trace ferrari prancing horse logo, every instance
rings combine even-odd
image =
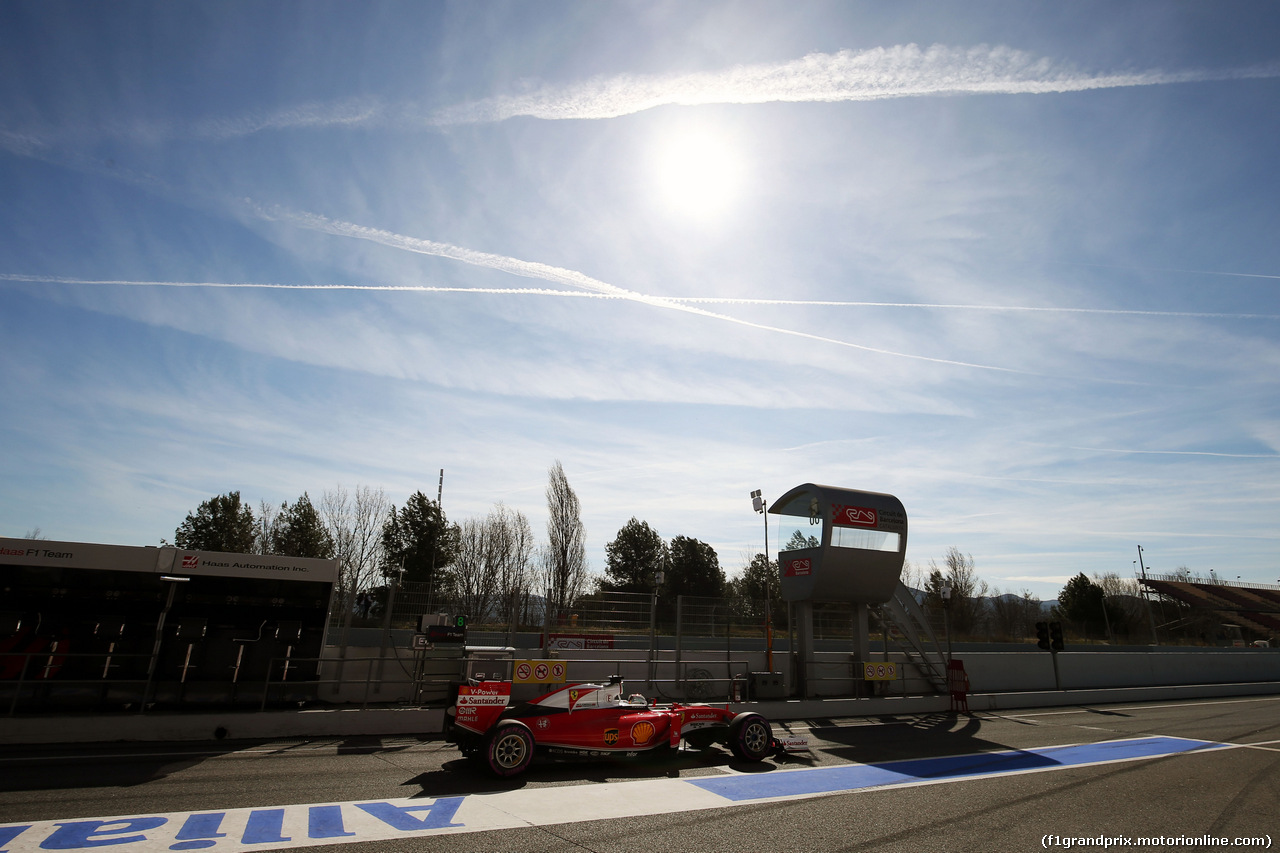
[[[604,733],[604,741],[606,745],[612,746],[617,744],[619,737],[619,729],[607,729]]]

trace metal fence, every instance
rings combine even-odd
[[[775,647],[788,647],[791,634],[790,608],[782,601],[773,601],[771,611],[762,600],[605,592],[582,596],[560,611],[547,608],[543,596],[527,595],[514,606],[490,606],[482,613],[467,610],[472,603],[453,595],[434,592],[428,584],[406,583],[379,590],[333,610],[329,636],[329,644],[371,646],[367,629],[390,631],[416,630],[425,614],[467,615],[469,636],[484,637],[488,643],[531,649],[548,647],[548,640],[579,637],[583,648],[643,647],[725,649],[763,643],[771,633]],[[857,630],[856,608],[852,603],[818,602],[814,604],[814,640],[825,642],[853,641]],[[936,636],[968,640],[1002,639],[975,629],[959,634],[940,608],[925,608]],[[883,625],[876,608],[872,608],[870,627],[873,640],[883,633]]]
[[[469,609],[475,604],[457,595],[433,591],[429,584],[410,582],[383,588],[337,603],[331,614],[330,633],[346,628],[416,629],[422,616],[440,613],[467,616],[469,630],[512,635],[549,631],[554,634],[594,634],[637,637],[653,633],[665,637],[715,638],[764,637],[769,624],[776,636],[786,636],[789,608],[781,601],[773,601],[771,613],[763,600],[682,596],[665,596],[642,593],[604,592],[581,596],[565,608],[549,610],[542,595],[527,594],[512,605],[489,601],[480,613]],[[852,637],[855,623],[853,604],[820,603],[815,606],[815,634],[818,639],[843,639]]]
[[[470,610],[471,601],[433,591],[428,584],[406,583],[379,590],[333,608],[329,642],[341,643],[342,628],[415,629],[422,615],[442,613],[467,615],[471,632],[501,639],[504,644],[532,648],[543,646],[544,634],[611,637],[623,645],[635,647],[653,636],[658,643],[668,645],[677,637],[696,645],[715,642],[721,647],[746,639],[765,639],[770,618],[774,639],[784,644],[789,636],[789,605],[775,600],[768,615],[764,600],[664,596],[641,593],[607,592],[581,596],[564,610],[549,612],[542,595],[526,594],[513,606],[499,607],[492,603],[482,613]],[[1132,614],[1109,625],[1079,625],[1041,610],[1038,602],[1016,603],[981,599],[948,611],[934,602],[925,603],[924,611],[936,638],[960,642],[1036,643],[1035,622],[1055,618],[1062,620],[1071,643],[1151,642],[1145,604],[1137,599],[1125,604]],[[814,606],[814,639],[821,641],[851,640],[856,630],[855,606],[850,603],[816,602]],[[871,609],[870,629],[873,640],[883,634],[883,623],[875,607]]]

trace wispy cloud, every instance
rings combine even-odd
[[[785,62],[738,65],[718,70],[666,75],[607,74],[564,87],[539,86],[521,94],[495,96],[437,109],[410,102],[390,103],[377,98],[355,97],[329,102],[320,101],[185,122],[163,119],[116,120],[105,124],[24,131],[0,127],[0,148],[30,156],[33,149],[103,135],[155,143],[178,138],[223,141],[268,131],[377,126],[442,126],[495,122],[521,116],[550,120],[616,118],[667,105],[756,104],[779,102],[843,102],[969,94],[1057,94],[1087,90],[1280,77],[1280,64],[1272,63],[1239,68],[1088,72],[1065,63],[1006,46],[980,45],[968,48],[909,44],[864,50],[815,53]]]
[[[442,125],[501,121],[518,115],[550,120],[615,118],[666,105],[755,104],[774,102],[832,102],[965,94],[1050,94],[1099,89],[1280,76],[1280,64],[1221,70],[1143,71],[1088,73],[1049,59],[1005,46],[948,47],[940,45],[924,48],[910,44],[857,52],[815,53],[790,62],[733,66],[724,70],[681,74],[603,76],[566,88],[545,87],[525,94],[496,96],[443,109],[431,116],[431,123]]]

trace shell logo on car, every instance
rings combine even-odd
[[[640,721],[633,726],[631,732],[631,738],[634,744],[641,745],[648,743],[654,737],[656,730],[654,724],[648,721]]]

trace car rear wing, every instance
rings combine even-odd
[[[465,684],[459,686],[454,708],[454,724],[479,734],[487,732],[510,703],[512,685],[510,681],[486,681],[475,684]]]

